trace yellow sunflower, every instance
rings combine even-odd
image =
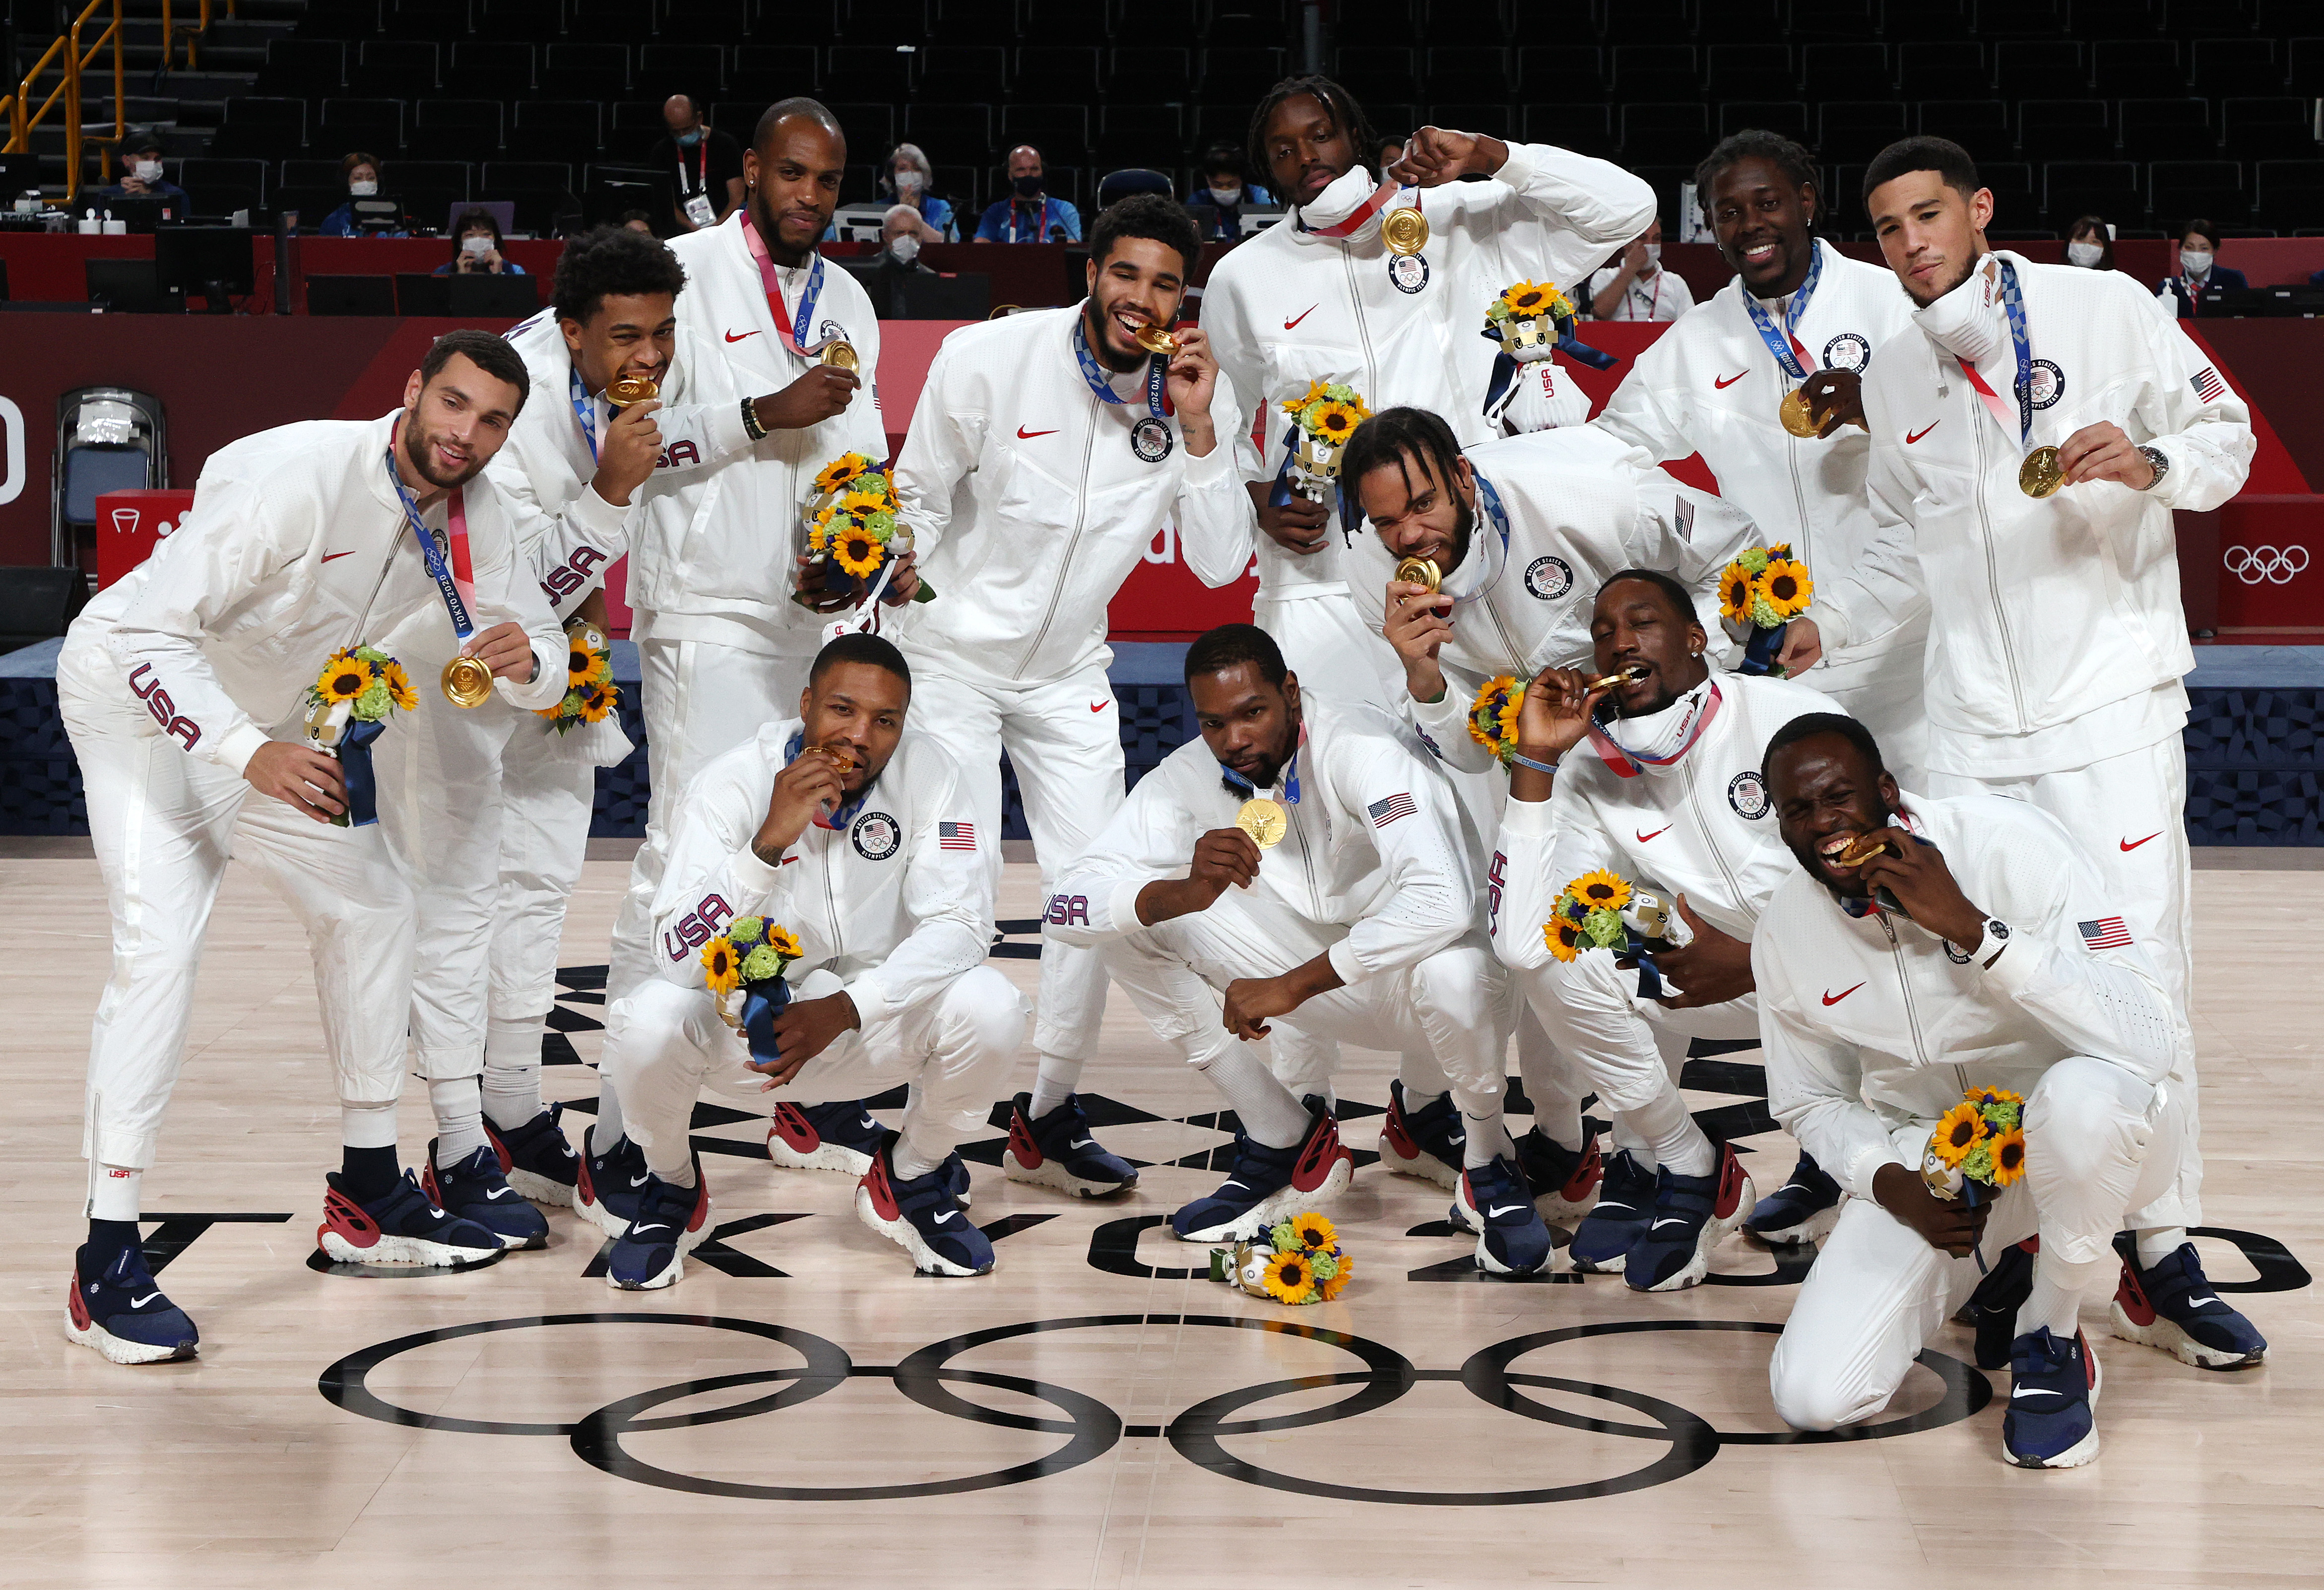
[[[1311,431],[1327,440],[1336,443],[1344,442],[1361,421],[1351,405],[1333,401],[1323,401],[1308,412],[1305,422]]]
[[[2015,1127],[1995,1138],[1989,1148],[1994,1170],[1993,1182],[1996,1187],[2006,1188],[2020,1179],[2024,1174],[2026,1147],[2023,1129]]]
[[[1512,313],[1523,317],[1529,317],[1544,313],[1551,308],[1555,295],[1553,287],[1521,282],[1507,289],[1501,296],[1503,302]]]
[[[770,922],[765,928],[765,943],[786,959],[798,960],[803,957],[803,949],[798,940],[788,929]]]
[[[597,659],[585,645],[576,640],[568,642],[568,689],[578,689],[595,680],[596,675]]]
[[[1976,1104],[1980,1109],[1991,1105],[2024,1104],[2024,1096],[2009,1090],[1986,1086],[1981,1086],[1971,1090],[1965,1095],[1969,1102]]]
[[[416,708],[418,698],[404,670],[398,661],[392,660],[378,666],[378,677],[386,685],[392,703],[399,709],[407,711]]]
[[[1345,1287],[1352,1273],[1353,1262],[1351,1258],[1343,1253],[1338,1256],[1336,1272],[1328,1280],[1318,1280],[1317,1289],[1322,1299],[1327,1301],[1335,1299]]]
[[[595,683],[582,689],[579,715],[584,722],[593,724],[604,721],[613,711],[618,699],[618,688],[607,683]]]
[[[869,471],[870,460],[864,455],[847,453],[825,467],[816,476],[815,484],[817,495],[825,495],[835,491],[851,480]]]
[[[889,508],[890,504],[884,495],[862,491],[851,491],[842,498],[839,506],[843,513],[860,521]]]
[[[705,969],[706,985],[715,994],[723,995],[733,991],[739,985],[740,963],[733,945],[727,938],[721,936],[713,938],[703,948],[699,958]]]
[[[1336,1231],[1331,1220],[1318,1213],[1299,1214],[1290,1222],[1295,1241],[1308,1249],[1329,1249],[1336,1242]]]
[[[1296,416],[1301,415],[1306,408],[1323,396],[1327,384],[1319,379],[1313,380],[1305,393],[1296,399],[1286,401],[1282,405],[1286,413]]]
[[[837,537],[832,547],[832,557],[845,572],[859,578],[868,578],[877,570],[881,561],[881,548],[867,531],[856,529],[844,532]]]
[[[1607,909],[1620,910],[1630,901],[1632,892],[1627,882],[1601,868],[1576,878],[1566,890],[1588,910]]]
[[[1720,590],[1720,611],[1726,618],[1738,624],[1748,623],[1754,596],[1753,576],[1738,564],[1729,564],[1722,574]]]
[[[346,652],[333,656],[318,679],[317,689],[327,701],[351,701],[361,695],[375,679],[371,665]]]
[[[1580,925],[1563,914],[1545,925],[1544,930],[1546,945],[1554,958],[1562,962],[1571,962],[1574,960],[1582,943]]]
[[[1275,1253],[1268,1260],[1263,1276],[1263,1282],[1268,1293],[1280,1301],[1293,1303],[1303,1301],[1315,1283],[1313,1271],[1305,1254],[1298,1252],[1286,1251]]]
[[[1767,602],[1783,617],[1788,620],[1807,609],[1814,587],[1805,566],[1793,559],[1771,556],[1769,563],[1759,578],[1758,585]]]
[[[1945,1165],[1957,1168],[1968,1153],[1987,1133],[1986,1125],[1976,1105],[1965,1102],[1947,1113],[1939,1122],[1931,1143],[1932,1150]]]

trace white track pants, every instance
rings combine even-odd
[[[1932,796],[1988,793],[2025,800],[2058,818],[2095,859],[2133,933],[2144,944],[2172,1001],[2183,1059],[2172,1074],[2189,1123],[2177,1182],[2129,1222],[2140,1229],[2200,1225],[2202,1160],[2199,1145],[2199,1086],[2190,1009],[2193,966],[2191,856],[2184,828],[2187,781],[2183,742],[2176,735],[2148,747],[2069,771],[2015,778],[1975,779],[1955,774],[1932,773]]]
[[[530,1052],[537,1053],[548,1013],[553,1006],[559,950],[567,902],[584,868],[595,792],[596,763],[577,755],[533,719],[520,725],[503,756],[502,809],[496,909],[491,938],[488,1010],[491,1027],[521,1040],[530,1033]]]
[[[1926,1343],[1964,1302],[1980,1277],[1973,1260],[1943,1254],[1871,1198],[1849,1198],[1796,1299],[1770,1363],[1771,1387],[1777,1411],[1795,1428],[1826,1430],[1869,1417],[1884,1409]],[[2000,1196],[1989,1217],[1980,1249],[1988,1263],[2006,1247],[2039,1232],[2043,1251],[2078,1263],[2106,1259],[2126,1210],[2164,1196],[2179,1172],[2179,1158],[2192,1142],[2191,1097],[2172,1081],[2152,1086],[2107,1061],[2074,1056],[2052,1064],[2028,1097],[2024,1116],[2027,1175]],[[1899,1129],[1892,1138],[1899,1158],[1918,1165],[1935,1123],[1932,1119]]]
[[[1058,876],[1098,836],[1126,798],[1119,709],[1103,668],[1093,666],[1050,683],[1007,690],[957,678],[923,652],[911,653],[912,698],[908,721],[916,732],[936,738],[958,764],[970,801],[980,848],[996,890],[1001,877],[1002,801],[1000,760],[1004,747],[1015,772],[1035,850],[1045,899]],[[1096,1058],[1106,996],[1105,972],[1093,951],[1046,941],[1042,947],[1034,1040],[1039,1052],[1081,1062]]]
[[[254,791],[240,776],[189,756],[109,679],[85,680],[69,658],[58,674],[62,716],[83,775],[92,837],[106,889],[112,931],[112,973],[94,1022],[83,1154],[102,1163],[143,1169],[153,1164],[161,1123],[184,1058],[194,985],[211,909],[229,855],[251,865],[302,923],[313,960],[325,1044],[336,1069],[340,1101],[359,1105],[393,1103],[402,1086],[413,951],[411,900],[379,827],[330,827]]]
[[[620,1007],[625,1040],[605,1062],[625,1112],[625,1130],[657,1169],[674,1170],[687,1163],[693,1106],[706,1083],[729,1105],[814,1103],[865,1097],[903,1082],[912,1087],[903,1128],[918,1142],[948,1135],[952,1146],[983,1128],[1027,1027],[1024,999],[1004,975],[988,966],[963,972],[936,997],[884,1015],[862,1031],[843,1034],[780,1089],[761,1094],[762,1075],[745,1068],[750,1057],[745,1040],[721,1021],[710,995],[654,977],[632,994]],[[839,990],[840,979],[820,969],[802,981],[796,998],[816,998]]]

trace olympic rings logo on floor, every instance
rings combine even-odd
[[[2225,550],[2222,559],[2226,570],[2247,585],[2255,586],[2262,583],[2284,585],[2309,568],[2310,558],[2308,547],[2295,544],[2287,547],[2232,545]]]
[[[1973,1416],[1991,1401],[1991,1385],[1966,1363],[1930,1349],[1916,1359],[1944,1383],[1940,1400],[1918,1413],[1832,1432],[1726,1431],[1669,1400],[1625,1388],[1511,1369],[1525,1355],[1584,1338],[1665,1331],[1718,1331],[1779,1335],[1781,1326],[1757,1321],[1653,1319],[1586,1325],[1512,1336],[1473,1353],[1456,1369],[1421,1369],[1391,1347],[1351,1334],[1277,1320],[1219,1316],[1136,1313],[1081,1316],[994,1327],[930,1344],[891,1365],[857,1364],[838,1344],[772,1322],[697,1315],[588,1312],[490,1320],[401,1336],[344,1357],[321,1373],[318,1389],[333,1405],[364,1417],[429,1430],[499,1436],[565,1437],[581,1460],[613,1476],[670,1490],[754,1502],[880,1502],[958,1494],[1038,1481],[1091,1463],[1127,1438],[1163,1438],[1189,1462],[1229,1479],[1296,1494],[1392,1505],[1458,1506],[1536,1505],[1616,1495],[1673,1482],[1709,1465],[1724,1446],[1801,1445],[1879,1438],[1938,1428]],[[802,1364],[684,1381],[619,1398],[571,1423],[481,1420],[420,1412],[392,1403],[369,1389],[370,1374],[401,1354],[466,1337],[534,1328],[637,1325],[689,1327],[752,1335],[796,1350]],[[1241,1437],[1349,1420],[1392,1404],[1423,1382],[1456,1382],[1489,1407],[1575,1431],[1646,1441],[1664,1448],[1639,1467],[1608,1478],[1570,1484],[1492,1492],[1404,1491],[1344,1484],[1285,1474],[1233,1455],[1225,1443]],[[622,1445],[628,1437],[772,1414],[809,1401],[854,1379],[888,1379],[903,1397],[927,1410],[986,1426],[1065,1437],[1048,1455],[981,1474],[903,1484],[836,1486],[776,1484],[691,1475],[643,1460]],[[1102,1400],[1071,1389],[1007,1373],[949,1367],[954,1357],[994,1342],[1054,1332],[1152,1326],[1250,1330],[1297,1336],[1348,1353],[1362,1368],[1264,1382],[1207,1397],[1161,1426],[1129,1425]],[[1056,1419],[988,1409],[954,1393],[952,1385],[975,1385],[1038,1400],[1057,1411]],[[1246,1410],[1287,1395],[1330,1386],[1351,1387],[1348,1395],[1318,1409],[1243,1418]],[[669,1404],[734,1388],[779,1388],[729,1406],[673,1416],[653,1412]],[[1604,1402],[1652,1423],[1580,1415],[1526,1394],[1536,1390]]]

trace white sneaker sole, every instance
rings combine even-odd
[[[96,1350],[110,1363],[125,1365],[193,1359],[198,1354],[198,1345],[171,1347],[134,1342],[117,1336],[93,1321],[85,1330],[73,1325],[69,1310],[66,1315],[64,1334],[69,1342]]]
[[[576,1204],[576,1189],[574,1185],[560,1182],[530,1171],[512,1169],[505,1175],[509,1185],[529,1201],[540,1205],[569,1207]]]
[[[715,1226],[715,1202],[714,1198],[705,1215],[703,1225],[697,1231],[682,1232],[669,1264],[642,1282],[633,1285],[625,1285],[614,1278],[609,1264],[606,1279],[608,1285],[614,1290],[630,1291],[664,1289],[675,1284],[682,1276],[684,1257],[706,1241]]]
[[[2264,1353],[2237,1354],[2206,1347],[2172,1321],[2158,1314],[2152,1324],[2143,1327],[2132,1322],[2117,1299],[2110,1303],[2111,1334],[2117,1338],[2165,1352],[2191,1366],[2212,1371],[2228,1371],[2258,1366],[2264,1361]]]
[[[1099,1181],[1074,1176],[1059,1160],[1046,1160],[1039,1167],[1029,1169],[1023,1166],[1011,1149],[1004,1149],[1001,1163],[1006,1179],[1050,1188],[1086,1200],[1107,1198],[1134,1189],[1138,1179],[1136,1176],[1119,1183]]]
[[[1459,1171],[1424,1150],[1416,1158],[1407,1159],[1398,1154],[1383,1133],[1379,1151],[1380,1166],[1390,1173],[1431,1182],[1448,1190],[1457,1190],[1461,1179]]]
[[[1772,1247],[1795,1246],[1821,1242],[1835,1226],[1845,1197],[1841,1201],[1814,1213],[1806,1220],[1792,1226],[1764,1232],[1744,1227],[1744,1234],[1747,1239]]]
[[[576,1197],[573,1206],[578,1215],[610,1238],[617,1239],[625,1234],[631,1222],[612,1213],[601,1200],[584,1204]]]
[[[858,1186],[853,1205],[859,1220],[871,1230],[902,1247],[911,1256],[917,1273],[957,1278],[967,1278],[991,1272],[991,1264],[980,1270],[963,1266],[943,1257],[932,1250],[909,1222],[899,1218],[891,1222],[878,1216],[869,1190]]]
[[[1181,1242],[1206,1243],[1238,1241],[1253,1237],[1289,1216],[1334,1198],[1350,1185],[1352,1176],[1352,1162],[1343,1159],[1336,1161],[1323,1182],[1313,1191],[1302,1192],[1289,1185],[1258,1203],[1240,1217],[1213,1227],[1177,1236]]]
[[[420,1238],[384,1234],[369,1248],[359,1248],[336,1232],[327,1231],[321,1235],[320,1247],[333,1259],[349,1263],[406,1264],[420,1267],[447,1268],[486,1259],[507,1250],[503,1247],[469,1248]]]
[[[1577,1224],[1597,1203],[1594,1189],[1591,1197],[1580,1201],[1569,1200],[1555,1193],[1542,1194],[1534,1199],[1536,1206],[1546,1224],[1554,1225],[1570,1225]]]
[[[1699,1234],[1693,1255],[1688,1264],[1655,1286],[1636,1290],[1658,1293],[1686,1290],[1701,1283],[1707,1275],[1709,1256],[1727,1237],[1740,1229],[1749,1209],[1757,1204],[1756,1187],[1748,1173],[1744,1176],[1734,1214],[1723,1220],[1715,1216],[1706,1222]]]
[[[1484,1223],[1467,1197],[1465,1187],[1456,1180],[1454,1202],[1448,1223],[1457,1230],[1476,1234],[1475,1260],[1480,1269],[1489,1273],[1502,1276],[1558,1273],[1572,1268],[1570,1258],[1553,1243],[1548,1257],[1543,1264],[1523,1271],[1500,1263],[1488,1251]]]
[[[872,1161],[870,1155],[830,1142],[822,1143],[812,1152],[802,1154],[790,1147],[779,1134],[770,1133],[767,1141],[768,1158],[779,1168],[832,1171],[860,1178],[869,1170]]]

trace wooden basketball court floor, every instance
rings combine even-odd
[[[2324,1089],[2315,1019],[2324,872],[2270,869],[2307,856],[2209,854],[2197,881],[2208,1213],[2207,1265],[2258,1324],[2273,1348],[2260,1372],[2209,1375],[2107,1336],[2097,1300],[2085,1315],[2106,1368],[2100,1461],[2067,1474],[2015,1472],[1997,1457],[2006,1378],[1975,1372],[1966,1328],[1948,1328],[1869,1438],[1797,1440],[1773,1416],[1764,1368],[1797,1274],[1736,1240],[1699,1290],[1648,1298],[1608,1277],[1507,1285],[1465,1272],[1466,1240],[1443,1234],[1444,1192],[1367,1167],[1332,1214],[1358,1267],[1337,1303],[1290,1309],[1184,1273],[1203,1256],[1154,1232],[1170,1207],[1215,1180],[1208,1086],[1168,1058],[1118,991],[1088,1079],[1107,1143],[1153,1166],[1121,1206],[1075,1204],[1000,1179],[996,1129],[975,1171],[973,1216],[997,1235],[998,1271],[970,1282],[926,1280],[853,1220],[849,1179],[771,1169],[755,1121],[708,1110],[697,1120],[722,1233],[670,1291],[619,1294],[587,1272],[600,1245],[568,1211],[553,1212],[551,1245],[461,1274],[333,1275],[308,1265],[337,1123],[302,939],[248,874],[232,873],[209,933],[189,1061],[147,1190],[147,1234],[205,1339],[198,1361],[125,1370],[64,1343],[59,1319],[80,1215],[79,1115],[88,1021],[107,972],[103,889],[76,843],[17,841],[0,853],[1,1179],[14,1200],[0,1262],[6,1439],[0,1443],[0,1584],[100,1586],[688,1585],[1336,1586],[1530,1582],[1753,1586],[2317,1583],[2324,1299],[2301,1270],[2324,1252]],[[567,927],[558,1021],[575,1058],[547,1072],[550,1097],[592,1100],[604,945],[626,866],[594,857]],[[1693,1063],[1688,1098],[1738,1139],[1764,1188],[1790,1169],[1793,1145],[1766,1124],[1754,1051]],[[1351,1146],[1376,1142],[1390,1059],[1352,1051],[1342,1088]],[[1028,949],[1034,869],[1010,865],[1000,913]],[[420,1087],[404,1101],[402,1151],[415,1164],[430,1128]],[[1030,993],[1034,959],[997,963]]]

